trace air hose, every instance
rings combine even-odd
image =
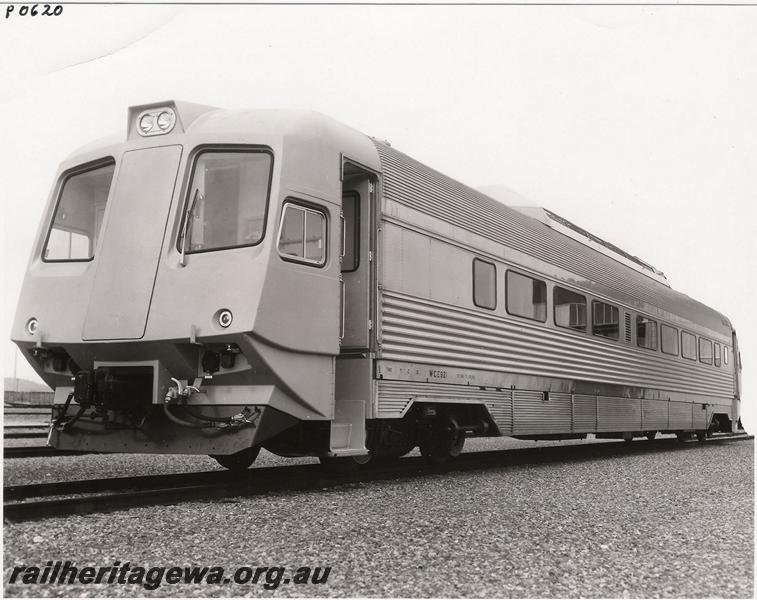
[[[194,423],[181,419],[173,414],[170,410],[169,405],[169,397],[167,396],[163,404],[164,413],[169,420],[181,426],[197,429],[203,429],[211,427],[219,427],[214,423]]]
[[[53,423],[58,430],[65,432],[75,423],[81,418],[87,407],[81,404],[76,414],[68,420],[64,420],[74,394],[72,391],[68,396],[60,415]]]
[[[200,391],[196,386],[183,386],[179,380],[172,378],[176,385],[168,390],[163,405],[164,413],[169,420],[181,426],[196,429],[238,427],[245,425],[255,425],[255,419],[261,414],[258,408],[253,414],[248,408],[238,415],[230,417],[218,417],[199,413],[188,406],[186,402],[191,394]],[[177,398],[184,402],[180,405],[190,416],[204,422],[200,423],[195,423],[182,419],[171,412],[170,405]]]

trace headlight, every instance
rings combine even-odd
[[[224,328],[228,328],[231,324],[233,320],[233,316],[231,311],[227,309],[222,309],[218,314],[218,322],[220,326]]]
[[[26,330],[30,335],[34,335],[37,333],[38,327],[38,320],[35,318],[31,318],[27,321],[26,326]]]
[[[153,115],[148,113],[140,117],[139,121],[139,125],[140,131],[144,134],[148,134],[152,129],[154,125],[155,120]]]
[[[177,119],[175,111],[172,108],[166,107],[152,109],[146,110],[140,113],[137,119],[137,129],[140,135],[146,137],[169,133],[175,126]]]
[[[163,111],[158,115],[157,120],[158,127],[165,132],[172,128],[175,120],[175,114],[171,111]]]

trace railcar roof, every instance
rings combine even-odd
[[[379,158],[370,138],[363,133],[328,116],[316,111],[287,109],[223,109],[179,101],[167,101],[144,106],[172,105],[179,116],[180,125],[176,127],[174,132],[159,137],[141,138],[133,133],[133,119],[143,106],[130,107],[127,133],[112,134],[83,146],[68,156],[66,160],[74,162],[80,157],[129,141],[146,141],[149,145],[163,140],[167,143],[181,143],[181,134],[197,136],[222,136],[232,144],[242,135],[264,136],[310,147],[315,151],[337,144],[346,156],[376,170],[380,167]]]
[[[348,149],[353,159],[383,172],[384,190],[386,197],[478,234],[484,235],[506,246],[562,268],[604,288],[617,291],[641,303],[647,303],[730,337],[731,322],[719,312],[554,229],[539,220],[522,213],[415,160],[391,147],[323,114],[313,111],[268,109],[248,110],[225,110],[176,101],[175,105],[181,117],[183,107],[190,117],[185,124],[186,133],[199,134],[208,133],[233,135],[243,130],[306,143],[316,149],[322,144],[333,146],[334,142]],[[70,155],[68,161],[127,140],[122,133],[108,136],[86,145]]]
[[[607,290],[618,293],[639,303],[646,303],[730,337],[732,324],[724,315],[652,278],[550,227],[541,221],[520,212],[417,161],[382,142],[374,140],[382,162],[384,193],[387,198],[421,211],[473,232],[490,238],[505,246],[559,267]]]

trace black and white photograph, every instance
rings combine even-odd
[[[757,3],[321,2],[127,2],[0,3],[0,194],[3,210],[3,597],[590,598],[754,598],[754,464],[757,260]]]

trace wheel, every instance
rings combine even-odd
[[[227,455],[209,455],[214,459],[223,467],[232,471],[243,471],[249,468],[254,463],[259,453],[260,449],[259,445],[254,447],[250,447],[233,454]]]
[[[706,440],[708,436],[708,432],[705,430],[698,430],[697,429],[696,434],[697,439],[700,443],[706,441]]]
[[[655,431],[651,432],[647,432],[646,434],[646,438],[650,441],[653,441],[656,437],[657,432]]]
[[[335,474],[345,474],[356,470],[359,466],[367,464],[371,459],[369,454],[357,456],[335,457],[325,456],[319,457],[322,466],[328,471]]]
[[[690,440],[692,436],[691,432],[676,432],[676,436],[678,441],[682,443]]]
[[[419,444],[419,448],[422,455],[433,464],[437,465],[441,465],[458,456],[462,451],[465,441],[465,432],[459,431],[451,420],[444,420],[435,425],[430,434]]]

